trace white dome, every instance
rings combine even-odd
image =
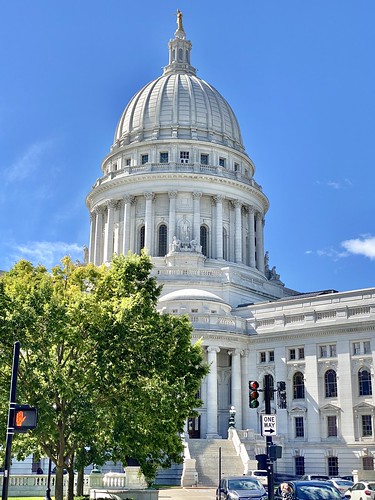
[[[206,141],[231,147],[242,152],[244,151],[239,125],[231,107],[218,91],[209,84],[195,75],[196,71],[190,63],[191,42],[187,40],[183,29],[175,32],[175,38],[169,42],[169,63],[165,68],[162,76],[150,82],[132,98],[122,115],[117,126],[114,138],[114,148],[138,142],[153,140],[188,139]]]
[[[184,301],[189,300],[198,301],[196,300],[202,301],[219,302],[222,304],[226,304],[225,301],[218,296],[210,292],[204,290],[198,289],[191,289],[187,289],[177,290],[167,294],[159,299],[159,303],[167,302],[172,301]]]

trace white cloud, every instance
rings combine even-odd
[[[26,243],[28,244],[14,245],[11,258],[14,263],[21,259],[25,259],[31,261],[34,265],[41,264],[50,269],[54,266],[60,263],[61,259],[66,255],[69,255],[73,261],[78,260],[83,261],[83,248],[75,243],[71,244],[63,242],[50,242],[44,241],[40,242],[35,241]]]
[[[352,182],[347,178],[340,180],[328,180],[327,182],[317,181],[316,180],[316,184],[321,185],[327,185],[327,186],[336,190],[340,190],[352,186]]]
[[[42,162],[43,156],[50,146],[50,142],[36,142],[30,146],[26,152],[11,165],[5,170],[6,178],[9,182],[19,182],[24,180],[28,178],[38,169]]]
[[[359,238],[343,241],[341,244],[342,247],[346,249],[349,253],[358,255],[362,255],[371,259],[371,260],[375,260],[375,237],[370,235],[364,235]]]
[[[318,256],[327,257],[331,258],[333,261],[337,261],[342,258],[344,258],[348,256],[348,252],[338,251],[333,248],[327,248],[323,249],[317,250],[317,254]]]

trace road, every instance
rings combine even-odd
[[[159,490],[158,500],[188,500],[190,499],[195,500],[215,500],[216,498],[215,492],[216,492],[215,488],[197,488],[193,487],[191,488],[173,488],[163,489]]]

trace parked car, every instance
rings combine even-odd
[[[256,477],[263,486],[267,486],[268,483],[268,479],[267,470],[249,470],[248,473],[248,475]]]
[[[352,487],[354,484],[354,482],[340,478],[330,478],[329,481],[330,482],[344,495],[348,489]]]
[[[217,500],[231,500],[235,499],[238,500],[242,499],[261,500],[266,500],[268,497],[267,493],[263,485],[253,476],[230,476],[232,477],[222,478],[216,496]]]
[[[375,499],[375,481],[359,481],[350,488],[345,492],[345,497],[354,500],[371,500]]]
[[[310,475],[305,475],[300,478],[301,481],[309,481],[311,480],[316,481],[318,480],[325,481],[329,480],[329,476],[325,475],[317,474],[308,474]]]
[[[308,499],[321,500],[342,500],[344,497],[334,485],[328,481],[316,480],[304,480],[306,481],[299,480],[297,481],[290,481],[282,483],[275,491],[274,500],[283,500],[287,497],[281,492],[286,489],[290,491],[290,498],[294,500],[304,500]],[[284,488],[287,484],[288,488]]]

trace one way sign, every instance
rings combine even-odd
[[[277,434],[277,422],[276,415],[262,415],[262,436],[272,436]]]

